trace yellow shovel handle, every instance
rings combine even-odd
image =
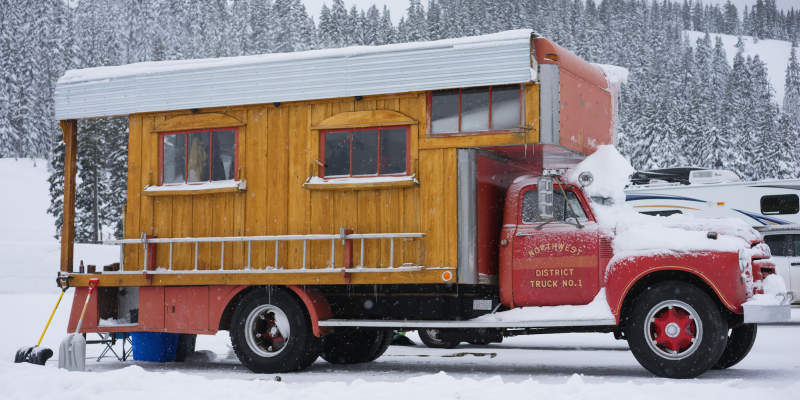
[[[41,343],[46,332],[57,309],[64,294],[66,290],[62,290],[58,298],[58,300],[49,317],[42,333],[36,345],[38,347]]]

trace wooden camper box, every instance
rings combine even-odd
[[[267,55],[219,65],[200,64],[191,72],[225,90],[217,98],[184,96],[170,103],[159,104],[157,85],[177,94],[193,90],[180,76],[186,64],[144,63],[136,75],[136,65],[70,72],[57,85],[56,106],[67,146],[61,274],[72,276],[72,285],[85,286],[95,274],[75,272],[73,259],[76,128],[79,119],[126,114],[129,119],[127,200],[120,271],[102,273],[101,286],[388,284],[427,283],[495,284],[497,238],[506,186],[518,175],[569,165],[601,144],[612,143],[613,92],[602,70],[530,31],[512,31],[499,34],[434,42],[407,47],[397,45],[300,53],[296,59],[282,55]],[[323,178],[324,146],[320,139],[329,131],[387,127],[406,128],[406,172],[388,179]],[[432,95],[438,90],[517,85],[520,90],[520,125],[510,129],[440,134],[431,132]],[[170,134],[216,129],[236,131],[234,172],[232,181],[170,186],[163,183],[163,139]],[[322,97],[327,92],[284,83],[285,91],[272,96],[268,90],[248,98],[253,91],[215,78],[221,71],[243,76],[262,59],[261,72],[295,68],[293,62],[320,61],[342,63],[351,87],[337,96]],[[414,65],[402,65],[376,72],[387,81],[370,87],[369,72],[359,71],[359,57],[408,57]],[[441,79],[424,79],[424,70],[441,70]],[[362,238],[361,234],[386,234],[394,238]],[[358,91],[359,79],[364,79],[364,92]],[[432,54],[446,61],[435,65]]]

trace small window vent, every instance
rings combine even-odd
[[[611,244],[611,238],[601,237],[599,244],[599,257],[602,259],[609,259],[613,257],[613,250]]]

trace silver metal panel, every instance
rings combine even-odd
[[[481,36],[428,42],[318,50],[293,53],[181,61],[149,62],[113,67],[104,67],[69,71],[57,83],[55,93],[56,118],[60,120],[171,110],[345,97],[527,82],[536,78],[530,67],[531,30],[516,30]]]
[[[477,247],[477,164],[476,149],[458,149],[458,156],[458,257],[458,284],[478,284]]]
[[[558,65],[548,64],[539,64],[540,100],[540,117],[541,121],[540,142],[544,144],[560,144],[560,73]]]
[[[763,305],[749,304],[745,303],[743,306],[743,317],[745,323],[776,323],[787,322],[791,320],[791,312],[790,299],[784,303],[786,304],[776,305]]]
[[[441,320],[432,321],[420,320],[355,320],[333,319],[319,321],[319,326],[332,327],[357,327],[398,328],[515,328],[539,328],[562,327],[595,326],[615,326],[617,322],[613,319],[569,320],[555,320],[504,322],[463,321]]]

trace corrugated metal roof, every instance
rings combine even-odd
[[[535,69],[531,68],[530,43],[532,30],[515,30],[488,35],[435,41],[375,46],[363,46],[289,53],[210,59],[136,63],[122,66],[70,70],[57,82],[55,93],[55,112],[58,120],[197,108],[319,99],[527,82],[536,79]]]

